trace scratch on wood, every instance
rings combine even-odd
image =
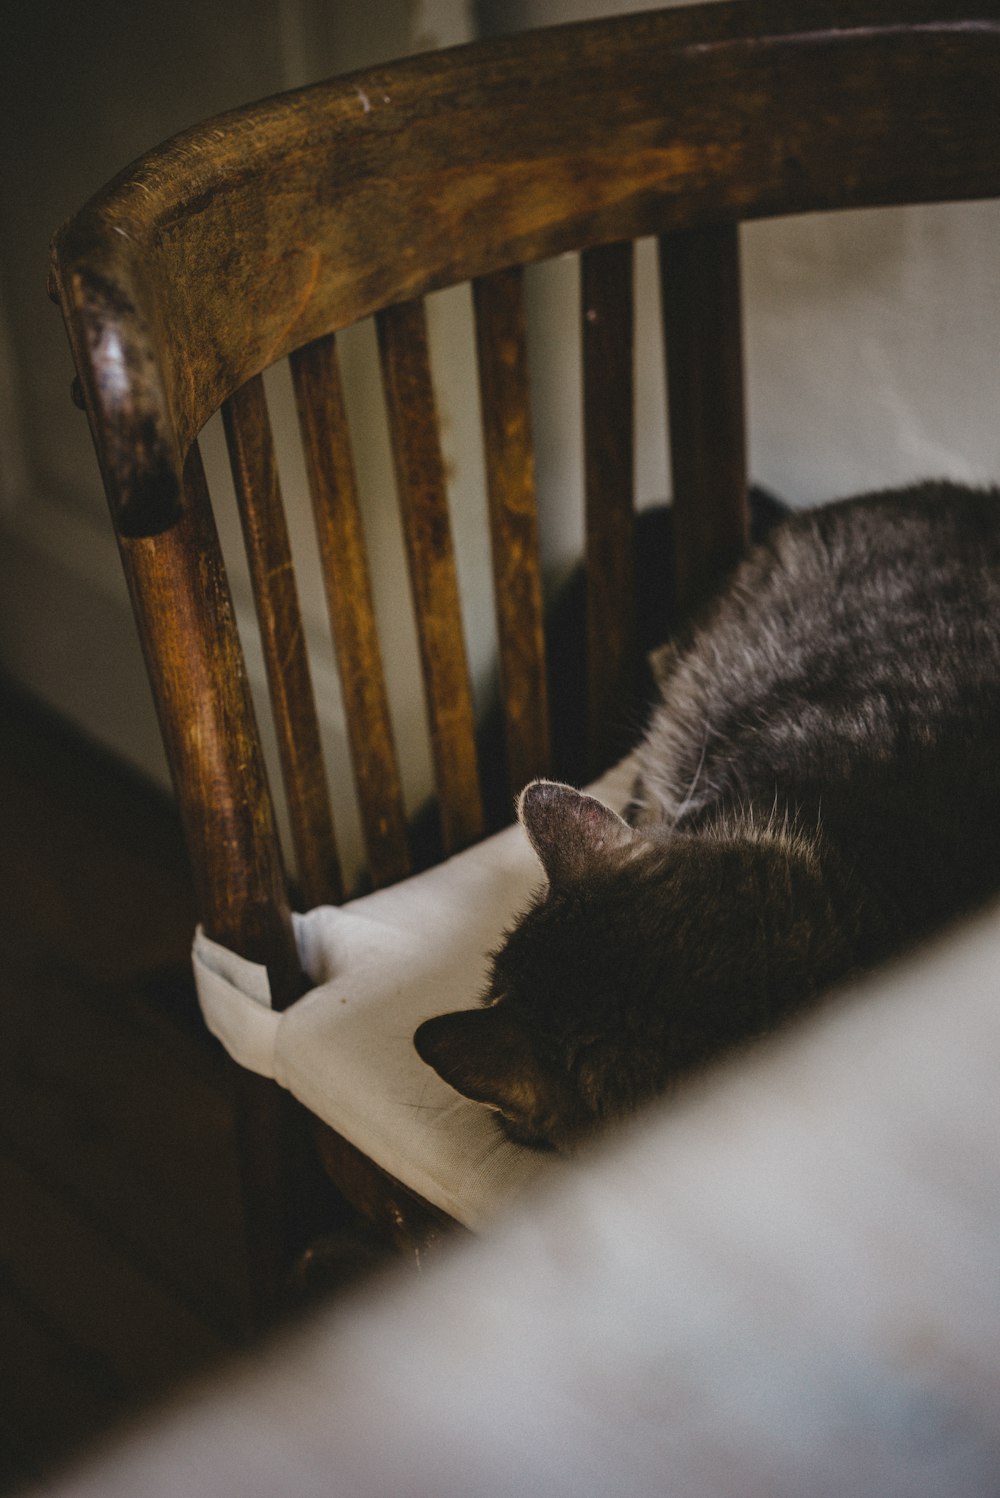
[[[318,284],[321,262],[321,252],[317,249],[302,248],[301,253],[309,258],[310,262],[304,286],[286,322],[276,331],[266,358],[267,363],[279,356],[286,346],[290,334],[310,302]]]

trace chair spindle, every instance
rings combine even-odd
[[[637,665],[634,536],[633,337],[633,244],[624,241],[586,250],[581,254],[581,301],[583,373],[587,686],[588,767],[596,774],[627,747],[633,724],[627,715],[634,709]]]
[[[397,757],[394,744],[354,468],[334,336],[330,334],[292,353],[290,363],[301,429],[331,627],[337,655],[352,764],[372,883],[379,888],[406,876],[412,868]]]
[[[670,233],[660,241],[661,294],[666,354],[678,609],[684,614],[697,604],[744,551],[748,536],[738,224],[727,224]]]
[[[474,716],[441,449],[431,375],[426,314],[422,299],[392,306],[376,314],[376,322],[396,474],[417,623],[445,852],[451,852],[476,840],[485,829],[477,763]]]
[[[501,692],[503,700],[508,788],[513,797],[532,778],[549,774],[551,768],[542,590],[539,560],[535,466],[531,427],[523,271],[517,266],[473,281],[477,355],[489,508]]]
[[[257,610],[301,892],[306,908],[342,900],[343,892],[314,697],[263,382],[258,375],[233,394],[223,406],[222,414]]]
[[[178,524],[151,538],[121,540],[121,550],[169,756],[196,883],[196,896],[208,936],[268,968],[273,1006],[281,1010],[301,994],[303,986],[289,910],[286,882],[254,710],[199,450],[194,443],[184,469],[184,504]]]

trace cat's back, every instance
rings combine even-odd
[[[776,605],[773,622],[787,619],[781,608],[786,599],[822,623],[821,608],[831,622],[845,628],[849,620],[870,619],[892,636],[914,612],[930,635],[941,609],[958,618],[975,599],[995,598],[1000,587],[1000,491],[939,482],[843,500],[789,516],[738,570],[728,602],[720,601],[720,614],[743,595]]]
[[[936,483],[841,502],[791,516],[743,561],[729,584],[666,665],[660,709],[655,713],[641,756],[647,819],[677,820],[725,797],[751,799],[755,792],[822,784],[883,764],[905,772],[908,761],[927,761],[944,742],[1000,734],[1000,492]]]

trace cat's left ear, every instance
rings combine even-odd
[[[617,814],[595,798],[564,784],[536,779],[521,793],[517,807],[518,817],[542,863],[551,886],[559,886],[581,881],[615,854],[632,851],[642,844],[641,835]]]
[[[493,1007],[447,1013],[422,1022],[414,1036],[414,1045],[421,1058],[462,1095],[499,1110],[515,1123],[527,1123],[540,1111],[547,1092],[546,1082],[525,1031],[501,1004]]]

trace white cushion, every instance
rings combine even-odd
[[[502,1135],[489,1111],[460,1097],[418,1058],[411,1041],[416,1025],[432,1015],[474,1005],[484,989],[489,954],[542,880],[540,866],[520,826],[513,826],[424,873],[340,907],[320,907],[294,920],[304,970],[316,986],[282,1014],[271,1011],[266,971],[197,934],[192,958],[205,1021],[238,1062],[285,1085],[306,1107],[399,1180],[474,1230],[555,1165],[553,1158],[513,1144]],[[634,761],[627,758],[590,789],[619,811],[627,803],[634,776]]]

